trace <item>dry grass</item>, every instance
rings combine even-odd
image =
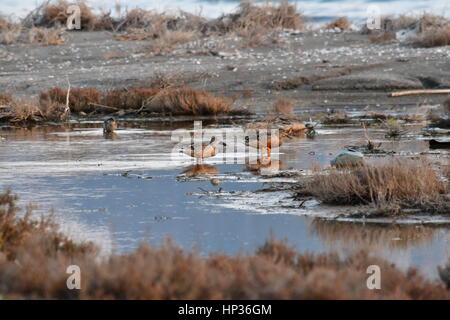
[[[387,120],[383,121],[383,126],[386,131],[385,137],[388,138],[398,138],[402,136],[402,135],[406,133],[406,131],[398,120],[394,118],[390,118]]]
[[[1,16],[0,17],[0,44],[7,44],[5,45],[17,43],[22,33],[22,26],[19,24],[15,24],[10,22],[5,18]]]
[[[401,271],[389,262],[371,255],[366,251],[355,252],[343,258],[333,253],[319,254],[299,253],[282,241],[269,240],[253,254],[231,256],[221,253],[212,253],[206,258],[193,251],[184,251],[168,240],[159,247],[144,245],[130,253],[100,258],[97,249],[90,244],[76,244],[58,231],[58,227],[52,218],[31,219],[31,209],[20,219],[21,213],[15,204],[17,198],[6,191],[0,197],[0,292],[5,299],[220,299],[450,299],[450,292],[441,283],[428,281],[417,270]],[[379,265],[383,273],[383,285],[381,290],[367,290],[367,266]],[[66,284],[68,275],[65,271],[69,265],[78,265],[82,271],[81,290],[68,290]]]
[[[150,42],[149,48],[149,55],[152,56],[159,55],[163,55],[172,52],[176,47],[178,45],[186,43],[192,41],[198,37],[198,33],[191,31],[186,31],[178,30],[176,31],[169,31],[165,32],[158,37]]]
[[[371,43],[375,43],[379,44],[386,43],[390,43],[396,40],[396,34],[393,32],[386,32],[378,33],[372,32],[370,38]]]
[[[277,6],[266,3],[262,5],[255,5],[248,1],[242,1],[237,12],[230,16],[231,20],[226,27],[230,31],[250,29],[273,29],[282,28],[300,30],[304,30],[304,19],[295,5],[288,3],[288,1],[281,1],[279,5]]]
[[[147,113],[168,113],[172,115],[206,115],[229,114],[239,114],[244,112],[230,107],[233,102],[231,99],[223,97],[216,97],[205,91],[194,89],[187,87],[178,87],[164,86],[160,87],[156,86],[152,88],[143,88],[117,89],[104,92],[101,92],[93,88],[73,88],[70,93],[69,104],[70,108],[73,113],[78,113],[82,112],[87,113],[106,113],[117,112],[121,110],[127,111]],[[65,103],[66,99],[66,91],[60,88],[54,88],[46,92],[41,93],[40,98],[40,103],[43,107],[53,103]]]
[[[81,113],[79,112],[90,113],[94,112],[101,113],[109,113],[117,111],[120,109],[139,109],[150,99],[155,96],[159,90],[150,88],[118,89],[102,92],[99,91],[94,88],[73,88],[70,93],[69,100],[69,107],[73,113]],[[54,88],[40,94],[40,106],[47,106],[56,103],[60,104],[65,103],[67,94],[66,90],[59,88]]]
[[[233,113],[231,106],[233,102],[232,99],[221,97],[216,97],[205,91],[193,89],[186,87],[179,88],[169,88],[161,90],[147,105],[146,109],[155,112],[169,113],[173,115],[211,115]]]
[[[46,45],[60,45],[63,43],[62,36],[64,34],[64,30],[60,29],[48,28],[38,28],[34,27],[28,28],[24,28],[22,24],[18,23],[12,23],[8,21],[0,16],[0,44],[7,44],[24,43]]]
[[[39,123],[49,121],[63,121],[69,116],[69,112],[64,104],[53,102],[44,107],[40,106],[34,102],[15,99],[10,94],[0,94],[0,122],[7,122],[19,125],[26,125],[34,123]]]
[[[60,28],[66,25],[69,15],[67,12],[67,8],[74,3],[63,0],[56,0],[54,1],[48,1],[39,6],[25,18],[25,25],[30,27],[34,26],[48,28]],[[96,24],[97,18],[85,1],[78,0],[74,2],[80,7],[81,29],[84,30],[92,30],[96,29]]]
[[[326,27],[326,29],[333,29],[338,28],[342,30],[348,30],[350,27],[350,22],[348,18],[346,17],[340,17],[329,23]]]
[[[422,47],[429,47],[446,46],[450,45],[450,23],[445,26],[441,27],[435,27],[429,28],[425,30],[420,34],[419,34],[415,40],[415,44],[416,44]]]
[[[350,118],[345,111],[334,111],[333,109],[333,111],[320,117],[320,121],[324,124],[329,125],[346,124],[351,122]]]
[[[275,104],[274,109],[276,113],[281,114],[287,115],[291,115],[293,114],[293,110],[295,105],[295,101],[291,99],[285,98],[281,98],[280,100],[279,98]]]
[[[29,40],[28,38],[28,43],[33,44],[37,44],[49,46],[52,45],[60,45],[64,42],[62,38],[64,32],[63,30],[43,28],[31,28],[28,34]]]
[[[396,160],[385,164],[367,165],[348,171],[341,171],[333,169],[326,174],[317,174],[307,185],[306,190],[324,203],[343,205],[368,204],[375,205],[377,209],[391,213],[400,213],[403,208],[415,208],[434,213],[446,213],[450,212],[449,199],[449,184],[441,180],[430,164],[424,161],[402,161]]]

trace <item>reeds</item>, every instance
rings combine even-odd
[[[450,213],[449,198],[449,184],[441,179],[430,164],[424,161],[402,161],[396,160],[384,164],[370,165],[365,165],[352,170],[342,171],[333,169],[325,174],[317,174],[308,182],[306,190],[315,197],[325,203],[340,205],[370,204],[383,211],[397,213],[403,208],[415,208],[434,213]]]
[[[450,292],[442,284],[424,279],[417,270],[401,271],[389,262],[371,255],[366,251],[357,251],[343,258],[334,253],[311,254],[301,253],[283,241],[277,241],[272,237],[254,253],[230,256],[222,253],[212,253],[205,258],[195,251],[185,251],[168,240],[158,247],[143,244],[135,251],[124,254],[117,254],[101,258],[97,249],[90,243],[79,244],[74,242],[58,231],[58,226],[51,217],[34,220],[30,208],[24,216],[16,205],[17,198],[8,191],[0,195],[0,291],[3,298],[10,299],[376,299],[450,299]],[[366,268],[374,264],[383,269],[383,287],[379,290],[369,290],[366,285],[367,277]],[[81,290],[68,290],[66,283],[68,275],[65,271],[69,265],[78,265],[82,271]]]
[[[235,114],[240,113],[239,110],[230,108],[233,102],[230,98],[214,96],[206,91],[194,89],[187,87],[177,87],[165,86],[161,83],[162,87],[121,89],[116,89],[104,92],[101,92],[93,88],[72,89],[70,94],[69,103],[72,112],[77,113],[83,112],[88,113],[96,112],[101,113],[107,113],[116,112],[120,110],[129,111],[138,111],[144,113],[164,113],[174,115],[202,115]],[[66,98],[66,91],[60,88],[54,88],[41,94],[40,99],[42,105],[46,105],[53,102],[64,103]]]
[[[169,88],[161,90],[147,105],[146,109],[155,112],[169,113],[173,115],[212,115],[232,113],[231,106],[233,102],[232,99],[223,97],[216,97],[205,91],[193,89],[186,87],[179,88]]]

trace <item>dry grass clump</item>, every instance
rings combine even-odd
[[[186,87],[179,88],[169,88],[161,90],[147,105],[146,109],[154,112],[169,113],[173,115],[212,115],[232,113],[235,112],[230,108],[233,103],[232,99],[223,97],[216,97],[207,92],[202,90],[198,90]]]
[[[326,27],[326,29],[333,29],[338,28],[342,30],[348,30],[350,27],[350,22],[348,18],[346,17],[340,17],[329,23]]]
[[[430,164],[424,161],[400,161],[396,160],[385,164],[367,165],[348,171],[341,171],[333,169],[327,174],[318,174],[308,183],[306,189],[314,196],[325,203],[342,205],[371,204],[376,206],[376,208],[391,213],[398,213],[405,208],[415,208],[434,213],[450,213],[449,198],[449,184],[441,180]]]
[[[393,32],[384,32],[378,33],[372,32],[370,38],[371,43],[378,43],[376,44],[388,43],[392,42],[396,40],[396,34]]]
[[[49,121],[61,121],[66,119],[69,115],[70,111],[64,104],[53,102],[44,107],[40,106],[32,101],[26,101],[14,99],[10,94],[0,94],[0,122],[7,122],[22,125],[33,123],[39,123]]]
[[[23,22],[25,26],[30,28],[34,26],[48,28],[59,28],[66,26],[69,15],[67,12],[68,7],[73,4],[77,4],[80,8],[81,30],[94,30],[97,17],[95,15],[83,0],[78,0],[73,2],[69,2],[64,0],[56,0],[52,1],[48,0],[29,13],[29,15],[25,18]]]
[[[330,112],[320,117],[320,121],[324,124],[329,125],[346,124],[352,121],[345,111],[336,111],[332,110],[332,112]]]
[[[93,88],[74,88],[70,90],[69,101],[69,107],[73,113],[90,113],[94,112],[103,113],[109,113],[117,111],[120,109],[139,109],[160,90],[149,88],[118,89],[101,92]],[[62,104],[66,102],[67,91],[60,88],[53,88],[46,92],[42,92],[40,96],[40,106],[47,106],[56,103]]]
[[[295,101],[291,99],[285,98],[280,98],[282,99],[278,99],[274,107],[275,112],[280,114],[291,115],[293,114],[293,110],[295,105]]]
[[[261,5],[255,5],[248,1],[242,1],[237,12],[229,16],[223,17],[222,20],[226,19],[228,23],[224,27],[229,31],[260,28],[265,29],[273,29],[282,28],[300,30],[304,30],[304,19],[300,12],[297,9],[296,5],[291,4],[287,1],[281,1],[279,5],[275,6],[268,3]]]
[[[60,45],[63,43],[62,36],[64,33],[64,31],[60,29],[46,28],[39,28],[33,27],[29,28],[25,28],[19,23],[12,23],[8,21],[0,16],[0,44],[7,44],[24,43],[46,45]]]
[[[389,262],[371,255],[366,251],[355,252],[343,258],[333,253],[319,254],[299,253],[282,241],[269,240],[253,254],[231,256],[221,253],[212,253],[206,258],[193,251],[185,251],[168,240],[158,247],[143,245],[134,252],[100,258],[97,249],[91,244],[77,244],[59,232],[58,227],[52,218],[31,219],[31,209],[27,210],[25,217],[19,218],[20,212],[15,203],[18,198],[5,191],[0,197],[0,291],[3,298],[10,299],[241,299],[450,299],[450,292],[442,284],[424,279],[417,270],[401,271]],[[368,275],[366,271],[369,265],[379,265],[383,273],[383,284],[381,290],[368,290],[366,284]],[[81,290],[68,290],[66,283],[68,276],[66,270],[69,265],[78,265],[82,271]]]
[[[169,31],[165,32],[158,37],[150,42],[149,49],[149,55],[153,56],[158,55],[163,55],[169,53],[174,50],[177,45],[185,43],[192,41],[198,37],[197,33],[192,31],[186,31],[178,30],[176,31]]]
[[[10,22],[5,18],[1,16],[0,17],[0,44],[13,44],[17,42],[20,37],[22,33],[22,26],[19,24],[15,24]]]
[[[33,44],[37,44],[49,46],[52,45],[59,45],[63,44],[62,36],[65,32],[63,30],[44,28],[31,28],[28,35],[29,37],[28,43]]]
[[[187,87],[168,87],[117,89],[101,92],[93,88],[75,88],[71,89],[69,100],[69,107],[73,113],[91,113],[95,112],[102,113],[106,113],[117,112],[121,110],[146,113],[168,113],[174,115],[206,115],[229,114],[238,114],[244,112],[230,108],[233,102],[231,99],[223,97],[216,97],[205,91],[194,89]],[[41,93],[40,98],[40,105],[47,106],[56,103],[60,104],[65,103],[67,92],[60,88],[54,88],[46,92]]]
[[[414,43],[422,47],[429,47],[446,46],[450,45],[450,23],[445,26],[439,27],[431,27],[426,29],[421,33],[417,37]]]
[[[386,131],[385,137],[388,138],[398,138],[400,137],[407,132],[398,120],[394,118],[390,118],[387,120],[383,121],[383,126]]]

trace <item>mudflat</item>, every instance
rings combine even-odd
[[[246,48],[231,40],[224,50],[216,49],[220,43],[228,40],[221,37],[198,40],[178,45],[172,52],[161,56],[153,55],[148,46],[148,41],[118,41],[112,32],[98,31],[79,31],[67,32],[64,36],[64,43],[59,46],[42,46],[30,44],[18,44],[0,45],[0,91],[28,98],[37,97],[39,93],[54,87],[67,87],[67,80],[75,87],[93,87],[99,90],[136,86],[158,74],[163,74],[183,78],[186,85],[226,96],[238,98],[245,92],[251,92],[251,102],[238,99],[235,103],[242,104],[253,111],[264,111],[272,106],[273,102],[282,97],[296,99],[298,106],[335,107],[363,107],[370,105],[415,106],[422,103],[441,104],[445,95],[416,95],[390,98],[389,93],[397,90],[450,88],[450,47],[419,48],[407,43],[398,42],[383,44],[372,44],[368,36],[355,31],[336,32],[327,30],[319,32],[286,31],[280,34],[276,45],[251,48]],[[309,79],[291,87],[277,90],[276,84],[300,79]]]

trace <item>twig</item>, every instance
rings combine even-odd
[[[438,89],[434,90],[415,90],[403,91],[393,92],[389,95],[392,97],[404,96],[408,95],[412,95],[431,94],[450,94],[450,89]]]

